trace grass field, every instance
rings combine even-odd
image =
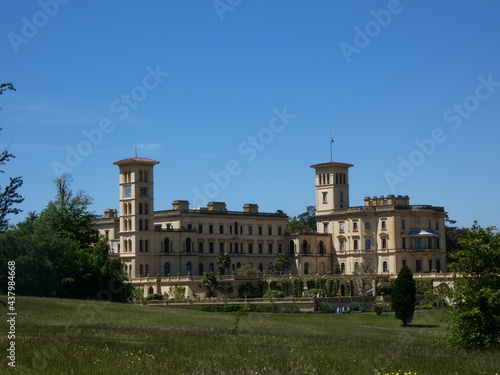
[[[249,313],[241,317],[236,334],[228,329],[234,325],[236,313],[207,312],[183,308],[138,306],[100,302],[18,297],[16,301],[16,369],[7,365],[8,360],[4,354],[0,363],[0,374],[232,374],[253,375],[276,374],[360,374],[367,375],[393,373],[439,374],[492,375],[500,372],[500,351],[467,352],[451,349],[440,339],[445,333],[442,310],[417,311],[412,326],[403,328],[391,313],[379,317],[372,313],[364,313],[344,315],[322,314]],[[3,353],[7,353],[7,308],[1,303],[0,309],[2,313],[0,342]],[[0,296],[0,301],[5,302],[6,296]]]

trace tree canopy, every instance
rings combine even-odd
[[[314,206],[307,206],[306,211],[300,215],[289,218],[287,228],[287,233],[312,233],[316,232],[316,224],[315,213],[316,211]]]
[[[471,349],[483,347],[500,346],[500,234],[493,228],[483,228],[475,222],[472,228],[467,230],[465,236],[457,240],[461,248],[450,254],[455,261],[453,270],[461,273],[462,277],[457,279],[451,292],[453,303],[451,307],[452,319],[449,328],[449,337],[452,344],[458,347]]]
[[[16,191],[22,186],[23,182],[22,177],[11,177],[3,189],[0,185],[0,233],[8,228],[8,222],[7,215],[19,213],[23,211],[13,206],[23,202],[24,198]],[[9,152],[8,147],[0,153],[0,165],[4,165],[13,158],[15,158],[15,156]],[[12,83],[2,83],[0,86],[0,95],[7,90],[16,90]],[[0,173],[4,173],[4,171],[0,169]]]
[[[66,175],[56,180],[57,194],[55,200],[50,202],[41,214],[30,213],[25,220],[0,235],[0,261],[5,270],[7,261],[15,261],[17,273],[23,276],[15,280],[17,294],[50,297],[87,298],[97,298],[123,302],[130,297],[131,289],[121,262],[108,257],[107,239],[99,237],[92,221],[96,216],[87,209],[93,200],[82,192],[73,193],[69,186],[71,181],[71,177]],[[0,273],[0,289],[7,285],[4,273]]]

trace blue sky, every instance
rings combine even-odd
[[[56,193],[52,182],[60,172],[72,173],[74,190],[83,189],[94,198],[93,210],[100,214],[105,208],[118,208],[118,168],[111,163],[134,155],[134,145],[141,145],[138,154],[162,162],[155,167],[156,209],[170,209],[172,200],[189,200],[192,206],[205,204],[204,199],[227,202],[229,210],[240,210],[244,203],[258,203],[261,211],[274,212],[280,208],[293,217],[315,202],[313,164],[330,161],[329,136],[333,134],[333,160],[355,164],[350,170],[351,206],[363,205],[363,197],[393,194],[410,195],[412,204],[443,205],[459,226],[469,226],[477,219],[482,226],[498,225],[499,198],[500,52],[500,3],[493,1],[316,1],[156,1],[142,2],[43,0],[2,3],[0,31],[1,82],[12,82],[18,90],[0,95],[0,147],[9,146],[16,158],[7,165],[0,184],[4,186],[6,176],[23,176],[24,214],[11,218],[14,224],[30,211],[40,212]]]

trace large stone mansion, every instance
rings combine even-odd
[[[218,272],[216,261],[219,253],[230,253],[231,265],[224,273],[231,274],[243,265],[250,264],[267,274],[279,253],[289,254],[290,261],[289,272],[295,275],[324,275],[339,272],[346,275],[356,275],[361,264],[370,265],[375,274],[388,276],[396,274],[404,264],[414,272],[442,272],[446,267],[445,230],[445,208],[428,205],[410,205],[409,196],[365,197],[363,206],[351,207],[349,201],[349,169],[353,164],[333,162],[311,165],[315,172],[317,234],[296,234],[287,232],[288,215],[281,213],[261,213],[257,204],[246,203],[240,211],[229,211],[224,202],[212,202],[201,208],[191,208],[188,201],[174,200],[170,209],[156,210],[154,204],[154,167],[160,162],[146,158],[134,157],[114,162],[119,168],[119,216],[117,210],[107,209],[103,218],[97,219],[97,226],[101,234],[110,238],[111,256],[121,259],[132,283],[145,284],[152,278],[159,282],[172,276],[187,277],[199,276],[206,272]],[[159,285],[156,292],[165,292]]]

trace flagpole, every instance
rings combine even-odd
[[[330,133],[330,158],[332,163],[333,161],[333,153],[332,146],[334,141]]]
[[[333,161],[333,154],[332,147],[332,143],[330,140],[329,144],[330,142],[330,157],[332,163]]]

